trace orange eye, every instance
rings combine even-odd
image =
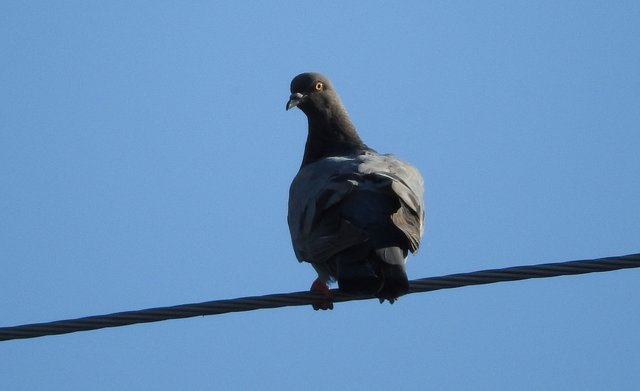
[[[318,81],[315,85],[315,90],[318,91],[322,91],[324,88],[324,84],[322,82]]]

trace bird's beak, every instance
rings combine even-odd
[[[286,110],[288,110],[294,107],[298,106],[299,102],[300,104],[306,96],[300,93],[292,93],[286,105]]]

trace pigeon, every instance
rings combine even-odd
[[[378,298],[381,303],[386,300],[392,303],[410,289],[405,267],[408,252],[415,253],[418,249],[423,231],[424,215],[423,180],[417,168],[389,154],[380,154],[363,142],[329,79],[318,73],[303,73],[293,78],[290,86],[291,94],[286,106],[287,111],[297,106],[308,118],[308,133],[301,166],[290,187],[287,218],[294,251],[298,261],[311,263],[318,275],[310,290],[322,293],[326,300],[313,305],[314,309],[332,309],[330,283],[336,281],[341,292],[355,295]]]

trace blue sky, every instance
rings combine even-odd
[[[638,2],[549,1],[313,3],[301,2],[28,2],[4,1],[0,6],[0,226],[0,325],[7,326],[184,303],[308,289],[315,276],[311,266],[295,261],[286,224],[288,187],[299,166],[306,136],[306,120],[300,111],[284,112],[291,78],[302,71],[321,71],[331,78],[366,143],[382,152],[392,152],[420,168],[426,183],[427,222],[421,250],[408,264],[410,279],[491,268],[627,254],[640,251],[640,9]],[[215,389],[402,389],[411,388],[501,390],[632,389],[640,382],[640,301],[637,291],[640,270],[489,285],[405,296],[392,306],[371,301],[339,304],[331,313],[299,307],[190,319],[0,343],[0,390]]]

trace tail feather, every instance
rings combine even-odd
[[[409,288],[408,278],[405,269],[405,261],[408,253],[406,249],[402,249],[396,246],[382,248],[375,250],[376,257],[380,259],[380,273],[383,278],[383,284],[381,289],[377,295],[381,301],[387,300],[392,303],[399,297],[407,293]]]
[[[398,297],[407,293],[409,289],[408,279],[406,274],[404,265],[407,251],[397,247],[386,247],[371,251],[362,246],[356,246],[342,253],[336,257],[336,272],[338,284],[341,290],[348,293],[378,297],[382,300],[387,300],[393,303]]]
[[[388,300],[391,304],[399,297],[408,293],[409,289],[409,281],[403,264],[399,265],[392,265],[383,263],[381,268],[383,276],[383,281],[382,289],[378,292],[377,296],[381,301]]]
[[[374,264],[370,262],[359,263],[347,262],[340,262],[337,266],[337,280],[340,289],[348,293],[369,296],[375,296],[380,290],[383,283],[383,279],[378,273]]]
[[[378,271],[376,263],[369,259],[369,250],[365,244],[360,246],[355,246],[343,252],[336,257],[336,276],[340,289],[348,293],[363,295],[375,295],[380,289],[383,281]]]

